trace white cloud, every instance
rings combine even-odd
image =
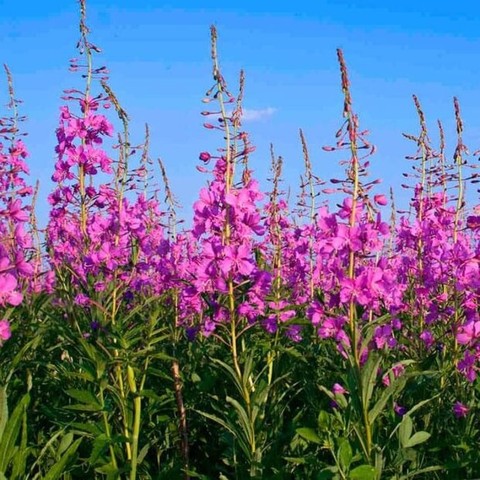
[[[272,116],[278,109],[272,107],[268,107],[263,109],[243,109],[243,113],[242,120],[245,121],[257,121],[266,119]]]

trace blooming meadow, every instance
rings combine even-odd
[[[480,209],[465,200],[478,181],[476,157],[463,142],[464,127],[457,98],[452,102],[457,134],[453,155],[447,153],[443,125],[437,122],[439,145],[432,143],[420,101],[413,97],[419,120],[418,133],[405,134],[412,146],[404,187],[412,193],[408,212],[395,209],[393,192],[384,192],[379,180],[368,176],[375,149],[355,110],[343,51],[337,51],[344,100],[331,144],[323,147],[325,157],[338,158],[343,174],[325,181],[311,160],[305,133],[299,131],[305,166],[298,197],[290,198],[283,187],[282,159],[271,146],[271,174],[265,192],[248,163],[254,148],[241,124],[245,74],[240,74],[238,93],[232,94],[220,68],[215,27],[211,29],[212,82],[202,101],[205,135],[218,135],[218,150],[199,152],[196,168],[206,181],[191,212],[180,212],[163,163],[151,160],[148,126],[143,139],[131,139],[129,117],[109,85],[107,68],[96,65],[99,48],[90,42],[85,0],[81,0],[78,57],[70,60],[70,70],[81,78],[84,87],[65,91],[58,121],[47,227],[38,226],[34,211],[38,188],[28,175],[29,154],[12,74],[5,66],[9,102],[0,117],[0,479],[357,479],[472,479],[480,477],[479,369],[480,365]],[[182,227],[180,213],[190,227]]]

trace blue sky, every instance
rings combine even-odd
[[[417,93],[422,103],[434,137],[436,118],[444,121],[451,149],[455,142],[452,96],[459,96],[466,128],[465,141],[472,151],[480,147],[480,4],[476,2],[418,1],[391,2],[367,0],[356,3],[344,1],[249,1],[238,2],[182,1],[177,2],[118,0],[114,2],[88,0],[88,23],[92,31],[91,40],[104,50],[96,62],[110,68],[110,84],[131,117],[134,137],[141,144],[144,122],[150,125],[152,140],[151,156],[163,158],[169,172],[173,189],[185,208],[184,217],[190,218],[190,207],[206,178],[196,171],[198,153],[220,144],[221,138],[201,128],[202,95],[211,85],[209,25],[216,24],[219,34],[219,50],[223,72],[234,92],[239,69],[244,68],[247,76],[245,106],[253,118],[243,124],[258,150],[250,158],[257,177],[264,180],[268,175],[270,141],[285,159],[285,181],[295,189],[303,168],[298,129],[304,128],[316,174],[326,179],[340,175],[336,156],[323,152],[320,146],[331,143],[341,122],[342,100],[336,54],[337,46],[343,49],[349,68],[355,109],[360,115],[361,126],[371,131],[371,140],[379,149],[372,161],[372,176],[384,178],[383,191],[393,184],[400,203],[406,204],[406,194],[399,187],[402,172],[411,167],[402,157],[415,151],[415,146],[402,138],[401,132],[417,133],[418,127],[411,96]],[[39,2],[0,0],[0,62],[8,64],[14,76],[17,96],[24,101],[22,113],[28,116],[27,130],[32,178],[42,180],[38,215],[45,221],[47,213],[46,197],[52,187],[50,181],[54,160],[55,131],[62,90],[78,83],[75,75],[68,72],[68,59],[76,55],[75,44],[78,38],[78,4],[73,0],[45,0]],[[0,99],[6,104],[6,82],[1,80]]]

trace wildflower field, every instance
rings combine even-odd
[[[144,138],[131,138],[129,116],[109,84],[107,68],[98,64],[100,49],[90,42],[85,0],[80,0],[78,56],[70,61],[70,69],[84,87],[64,91],[56,132],[55,162],[49,166],[55,186],[48,196],[49,216],[45,226],[34,216],[38,187],[28,173],[29,156],[24,117],[29,108],[17,99],[12,72],[5,66],[5,91],[9,99],[0,116],[0,480],[142,479],[340,479],[345,480],[480,479],[480,383],[477,377],[480,361],[480,206],[465,200],[477,197],[478,159],[463,142],[464,127],[458,100],[452,101],[457,135],[448,154],[442,122],[428,127],[419,99],[413,98],[419,121],[418,131],[404,136],[412,142],[402,186],[412,194],[407,212],[396,209],[394,191],[383,191],[381,181],[368,176],[375,149],[354,107],[346,62],[341,50],[336,51],[344,105],[339,105],[338,128],[321,156],[340,162],[339,178],[323,180],[321,168],[312,161],[304,132],[299,135],[305,165],[298,196],[291,196],[282,176],[282,159],[271,146],[271,173],[265,192],[248,163],[254,148],[242,126],[243,74],[227,86],[217,52],[217,30],[211,27],[212,79],[205,79],[208,90],[198,106],[206,136],[219,139],[216,151],[201,151],[191,165],[206,179],[191,212],[179,209],[163,163],[150,151],[148,126]],[[441,141],[432,143],[428,128],[432,128]]]

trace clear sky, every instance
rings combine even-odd
[[[162,157],[169,171],[172,186],[185,208],[184,217],[190,218],[190,207],[205,179],[196,169],[198,153],[220,143],[220,137],[201,128],[202,95],[211,85],[209,25],[216,24],[219,34],[219,52],[224,73],[233,92],[240,67],[246,70],[246,106],[250,118],[244,125],[257,149],[251,160],[257,176],[263,180],[268,174],[270,141],[284,158],[286,181],[295,188],[303,167],[298,129],[303,128],[307,137],[316,174],[326,179],[339,175],[335,157],[321,150],[321,146],[331,143],[341,122],[342,100],[336,54],[337,46],[343,49],[349,67],[355,108],[360,116],[361,126],[371,131],[371,140],[379,150],[372,160],[374,176],[384,178],[384,191],[393,184],[400,200],[407,198],[398,186],[402,181],[401,173],[411,167],[402,157],[415,151],[415,146],[401,137],[402,132],[416,133],[418,129],[411,94],[419,95],[433,133],[437,118],[444,121],[451,149],[455,141],[452,96],[459,96],[466,128],[465,141],[472,151],[480,148],[480,3],[469,0],[453,2],[444,0],[361,1],[245,1],[241,2],[124,0],[88,0],[88,23],[92,31],[91,40],[104,50],[97,62],[110,68],[110,83],[132,120],[134,135],[141,144],[143,123],[149,122],[152,136],[151,157]],[[39,213],[42,220],[46,219],[46,197],[51,188],[50,178],[54,161],[55,130],[62,91],[76,82],[74,74],[68,72],[68,59],[76,55],[75,44],[78,38],[78,4],[73,0],[0,0],[0,61],[8,64],[14,76],[17,96],[24,100],[22,113],[27,115],[28,144],[32,177],[41,179]],[[6,100],[6,82],[1,80],[0,98]]]

